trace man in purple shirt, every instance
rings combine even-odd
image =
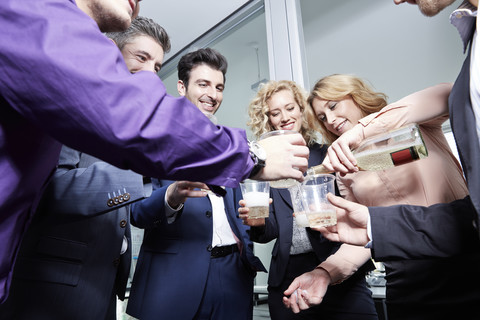
[[[233,187],[254,172],[253,178],[267,180],[292,177],[301,180],[307,165],[308,151],[300,135],[289,135],[260,141],[266,154],[266,166],[261,154],[250,152],[245,132],[239,129],[215,126],[185,98],[174,98],[167,95],[163,84],[157,76],[149,72],[130,74],[117,47],[103,35],[101,31],[114,31],[126,29],[139,11],[137,0],[43,0],[1,0],[0,5],[0,27],[3,33],[0,47],[0,303],[5,300],[17,251],[24,231],[28,226],[44,188],[54,170],[62,144],[92,155],[123,169],[131,169],[144,175],[175,180],[192,179],[214,185]]]

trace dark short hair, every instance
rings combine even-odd
[[[131,22],[131,26],[127,30],[120,32],[110,32],[106,34],[108,37],[114,41],[120,50],[128,43],[139,36],[148,36],[155,40],[162,48],[165,53],[169,52],[171,48],[170,40],[168,35],[164,28],[151,19],[149,18],[139,16]]]
[[[202,48],[195,51],[188,53],[181,57],[177,67],[178,71],[178,79],[182,81],[186,88],[188,87],[188,83],[190,76],[191,70],[198,65],[205,64],[214,69],[222,72],[224,79],[224,84],[226,80],[226,75],[228,64],[226,58],[216,50],[211,48]]]

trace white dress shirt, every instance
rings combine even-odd
[[[212,206],[213,230],[212,243],[212,247],[219,246],[226,246],[238,243],[237,242],[236,238],[231,228],[227,218],[224,203],[223,198],[214,194],[208,190],[207,196],[208,196]],[[166,198],[166,193],[165,195],[165,209],[166,213],[167,221],[170,224],[174,222],[177,216],[177,212],[184,208],[182,203],[178,208],[174,209],[170,207]]]

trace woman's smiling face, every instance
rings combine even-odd
[[[270,97],[267,102],[269,109],[269,113],[268,117],[271,124],[276,130],[293,130],[299,133],[302,125],[302,112],[299,106],[294,97],[293,93],[289,90],[282,90],[277,92]]]
[[[312,102],[313,109],[318,120],[323,123],[326,129],[337,136],[340,136],[357,124],[360,119],[364,116],[361,110],[350,97],[348,97],[338,101],[332,101],[315,98]]]

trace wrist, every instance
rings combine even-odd
[[[324,277],[322,278],[328,279],[328,285],[332,284],[332,278],[329,273],[328,270],[323,267],[322,264],[319,264],[314,270],[319,273],[324,274]]]
[[[182,208],[181,207],[183,204],[183,202],[176,200],[175,197],[172,196],[172,188],[174,188],[174,184],[170,184],[172,185],[168,186],[167,190],[165,194],[165,201],[168,206],[173,210],[177,211]]]
[[[250,173],[249,178],[253,178],[255,177],[262,171],[266,164],[266,153],[262,146],[255,141],[250,141],[248,142],[249,148],[249,152],[250,156],[253,161],[254,165]]]

